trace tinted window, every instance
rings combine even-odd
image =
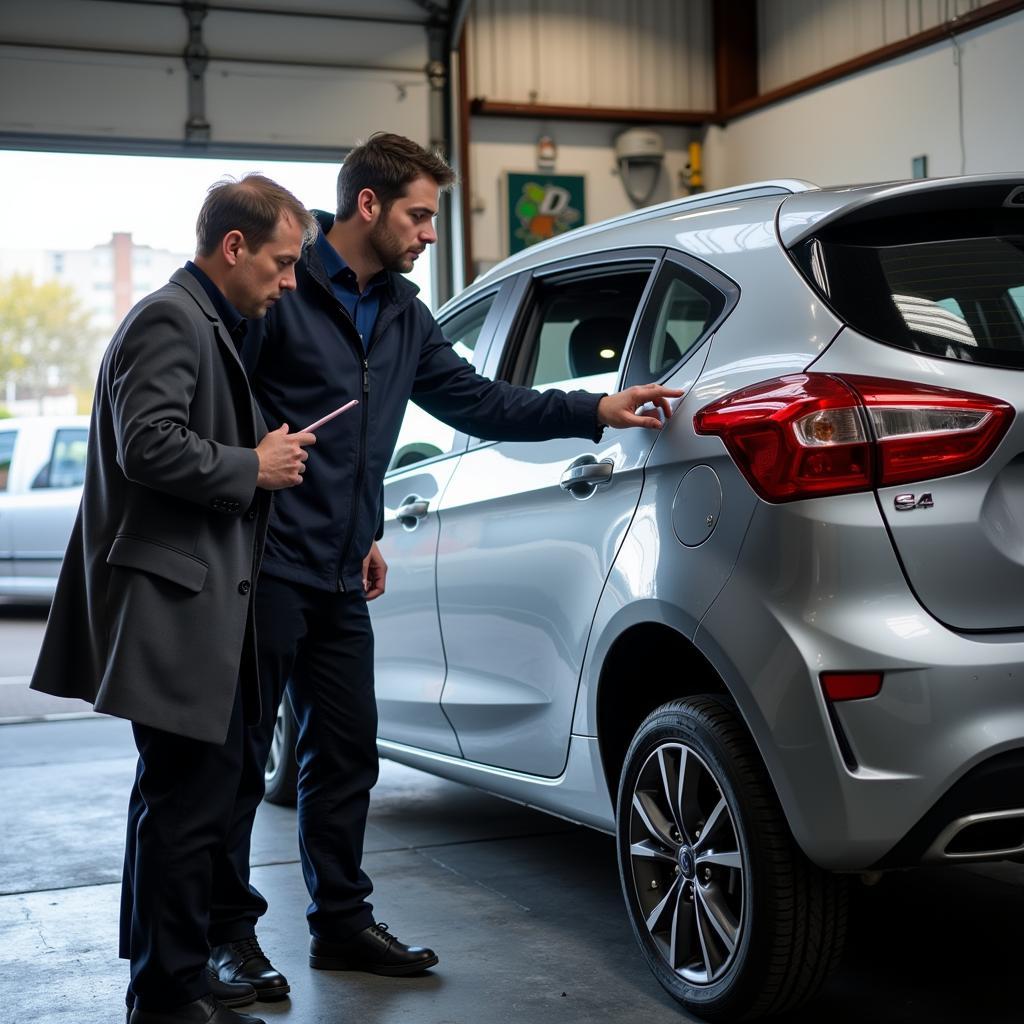
[[[627,386],[649,383],[663,378],[673,367],[686,358],[714,327],[726,307],[726,295],[708,281],[673,262],[666,261],[648,301],[633,347],[625,382]]]
[[[56,431],[50,459],[36,475],[31,485],[33,489],[48,488],[67,488],[80,486],[84,483],[87,443],[87,430],[83,428],[63,428]]]
[[[625,270],[598,270],[563,278],[538,280],[535,284],[532,315],[517,356],[511,378],[514,382],[542,390],[554,387],[613,392],[625,351],[631,325],[650,274],[650,267]]]
[[[16,431],[5,431],[0,433],[0,491],[7,491],[9,475],[16,435]]]
[[[455,429],[432,416],[411,402],[408,406],[388,471],[399,469],[423,460],[445,454],[452,450],[456,435]],[[441,326],[445,338],[451,343],[456,354],[475,366],[477,357],[476,344],[496,295],[491,295],[445,321]]]
[[[842,318],[860,331],[882,341],[925,354],[992,365],[1024,368],[1024,226],[1019,219],[991,224],[991,233],[977,233],[987,225],[975,222],[968,237],[934,237],[948,226],[942,217],[931,217],[930,230],[914,218],[878,226],[859,226],[856,232],[838,230],[804,244],[796,254],[806,275]]]

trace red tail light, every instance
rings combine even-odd
[[[963,472],[977,467],[991,455],[1013,420],[1014,409],[1002,401],[950,389],[862,376],[809,373],[777,378],[727,395],[697,412],[693,423],[698,434],[719,436],[755,491],[767,501],[779,502],[860,491]]]

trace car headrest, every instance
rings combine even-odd
[[[570,335],[568,356],[569,366],[574,377],[586,376],[616,370],[619,365],[630,327],[630,321],[623,317],[611,316],[601,316],[581,320],[573,329]],[[602,351],[612,351],[612,356],[601,356]]]

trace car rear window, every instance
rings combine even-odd
[[[886,222],[863,223],[845,231],[841,226],[801,244],[794,254],[804,273],[839,316],[857,330],[883,342],[924,354],[996,366],[1024,368],[1024,224],[1018,211],[1009,211],[1002,219],[987,215],[971,218],[960,211],[945,220],[938,210],[926,220],[918,217]]]

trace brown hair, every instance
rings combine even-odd
[[[303,246],[309,244],[316,236],[317,227],[315,219],[291,193],[270,179],[258,173],[250,173],[238,180],[227,178],[219,181],[210,187],[197,219],[197,253],[201,256],[210,256],[228,232],[239,230],[252,250],[258,250],[274,236],[280,217],[286,215],[297,222],[303,229]]]
[[[358,194],[367,187],[375,193],[386,213],[395,200],[403,196],[409,183],[421,176],[429,177],[442,189],[450,188],[455,183],[455,173],[440,155],[425,149],[409,139],[392,133],[377,132],[371,135],[367,141],[354,148],[345,159],[339,172],[337,183],[337,219],[346,220],[356,212]]]

